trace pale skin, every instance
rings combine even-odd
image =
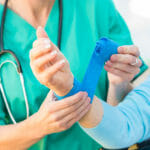
[[[15,125],[1,126],[0,129],[1,136],[0,137],[0,149],[7,150],[7,149],[20,150],[26,149],[38,141],[46,135],[58,132],[63,131],[71,127],[74,123],[78,121],[83,127],[91,128],[97,125],[101,121],[103,114],[103,109],[99,100],[95,95],[92,107],[90,104],[90,100],[85,92],[81,92],[71,97],[65,99],[61,101],[55,101],[55,98],[52,92],[50,92],[44,101],[38,112],[24,121],[21,122]],[[43,28],[39,28],[37,32],[37,40],[33,44],[33,48],[30,53],[31,63],[31,67],[34,74],[40,82],[57,93],[58,95],[62,96],[69,92],[73,85],[73,76],[70,70],[69,63],[63,55],[59,50],[50,40],[42,29]],[[112,97],[107,102],[113,105],[116,105],[122,96],[122,95],[118,97],[113,93],[117,93],[117,87],[123,85],[122,91],[123,94],[128,92],[130,89],[130,85],[129,83],[139,71],[139,66],[141,65],[141,61],[139,60],[138,66],[134,66],[130,65],[135,62],[135,58],[139,56],[139,50],[133,46],[125,46],[126,51],[120,52],[121,55],[118,55],[116,60],[110,60],[111,64],[106,64],[105,68],[109,73],[109,78],[110,86],[109,90],[108,97]],[[10,0],[9,7],[17,13],[34,27],[36,28],[39,26],[45,26],[47,19],[55,0]],[[131,72],[126,72],[127,68],[132,66],[133,67]],[[131,60],[127,62],[126,55],[129,55],[128,59]],[[4,0],[0,0],[1,4]],[[128,78],[130,74],[132,78]],[[131,53],[132,50],[135,53]],[[136,49],[135,51],[132,49]]]

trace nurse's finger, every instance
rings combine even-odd
[[[38,39],[41,38],[49,38],[43,27],[39,26],[37,29],[36,34]]]
[[[51,40],[50,42],[49,38],[41,38],[39,39],[38,39],[34,41],[32,46],[34,47],[32,48],[36,48],[41,46],[42,45],[51,45]]]
[[[89,97],[87,101],[86,99],[86,103],[85,103],[75,111],[71,113],[64,118],[62,118],[62,120],[58,122],[58,126],[59,124],[61,128],[65,130],[71,127],[71,125],[72,125],[78,121],[89,111],[91,104],[90,105],[90,100]]]
[[[118,63],[113,63],[109,61],[106,63],[106,67],[107,66],[111,68],[118,69],[125,72],[129,73],[138,74],[140,72],[140,68],[138,67],[126,64]]]
[[[44,71],[42,70],[46,68],[44,67],[51,67],[49,66],[53,65],[53,60],[55,60],[57,56],[57,51],[54,51],[52,52],[42,56],[37,59],[34,60],[33,63],[37,71],[39,72]]]
[[[75,118],[71,120],[67,123],[67,127],[69,128],[73,125],[80,120],[87,114],[91,107],[91,104],[89,105],[81,112],[80,113],[77,117],[78,118]]]
[[[30,59],[35,59],[41,56],[51,52],[52,51],[51,46],[52,45],[44,45],[46,46],[42,46],[38,48],[34,48],[30,50]]]
[[[54,117],[56,118],[54,119],[60,120],[65,117],[69,114],[73,113],[71,112],[75,112],[85,103],[90,103],[90,101],[88,101],[88,94],[86,94],[81,100],[76,103],[75,103],[72,105],[67,107],[67,108],[59,110],[60,111],[56,112]]]
[[[86,92],[78,92],[78,93],[72,96],[66,98],[60,101],[56,101],[55,103],[55,107],[51,108],[51,110],[49,111],[55,112],[69,107],[77,103],[83,99],[87,94]]]
[[[37,34],[37,38],[38,40],[41,39],[46,38],[50,40],[50,43],[53,48],[57,50],[59,50],[55,44],[54,45],[52,41],[51,43],[51,41],[44,29],[44,27],[43,29],[40,25],[40,27],[38,27],[36,34]]]
[[[43,72],[43,78],[48,79],[51,77],[57,72],[61,69],[62,69],[62,66],[63,68],[66,62],[63,58],[62,60],[59,61],[54,64],[53,65],[46,68],[45,69]]]
[[[67,122],[67,128],[69,128],[73,125],[84,117],[90,109],[91,108],[91,104],[90,104],[86,106],[81,110],[80,109],[79,113],[77,113],[77,115],[73,118]],[[66,121],[67,121],[67,120],[66,119]]]
[[[105,68],[104,66],[105,70],[112,74],[113,74],[127,81],[131,81],[135,76],[135,74],[128,73],[120,70],[119,69],[115,69],[110,67],[105,66]]]
[[[118,53],[123,54],[130,54],[136,57],[139,57],[140,56],[140,52],[138,47],[134,45],[129,45],[131,46],[122,46],[118,48]]]
[[[134,66],[140,67],[142,64],[141,60],[140,59],[136,57],[128,54],[114,54],[116,55],[112,55],[110,60],[113,62],[124,63],[124,64],[128,64],[130,65],[135,64],[136,61],[137,63],[137,59],[138,59],[138,63]]]

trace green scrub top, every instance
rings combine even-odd
[[[124,21],[115,8],[112,0],[63,0],[64,11],[63,14],[63,19],[62,42],[61,50],[68,60],[70,64],[72,72],[78,80],[82,80],[97,40],[101,37],[105,36],[114,40],[121,45],[127,45],[132,44],[132,42],[129,31]],[[25,87],[27,92],[27,96],[29,101],[30,115],[38,111],[41,104],[44,100],[46,96],[49,91],[46,87],[40,84],[34,76],[30,67],[29,53],[32,46],[33,41],[36,40],[36,29],[34,28],[22,18],[11,10],[8,9],[6,17],[4,37],[4,45],[5,49],[11,49],[17,56],[21,64],[23,70],[23,74],[25,81]],[[68,130],[63,132],[58,133],[49,135],[28,149],[31,150],[68,150],[66,149],[75,150],[97,150],[102,147],[98,144],[81,130],[77,123]],[[14,69],[11,64],[5,64],[1,70],[2,80],[8,101],[13,114],[17,122],[24,120],[26,117],[26,112],[23,94],[20,82],[19,77]],[[53,43],[57,44],[59,8],[58,7],[58,0],[56,0],[48,19],[45,29]],[[104,69],[102,73],[97,87],[96,94],[99,98],[106,100],[108,87],[108,83],[107,74]],[[10,124],[11,122],[4,104],[1,93],[0,94],[0,124],[3,125]],[[6,60],[13,59],[10,55],[5,55],[0,58],[0,63]],[[141,74],[147,67],[144,63],[141,69]],[[2,15],[3,6],[0,4],[0,15]]]

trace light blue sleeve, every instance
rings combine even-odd
[[[139,143],[149,138],[150,138],[150,76],[145,82],[131,92],[127,96],[122,103],[116,107],[113,107],[102,101],[101,101],[103,106],[104,114],[102,120],[98,126],[94,128],[90,129],[83,128],[83,130],[99,143],[106,148],[115,149],[125,148],[130,146],[136,143]]]

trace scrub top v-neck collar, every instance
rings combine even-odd
[[[8,8],[7,11],[5,20],[4,37],[5,39],[5,36],[10,36],[10,38],[13,38],[19,40],[21,43],[28,44],[28,42],[30,42],[36,39],[36,29],[24,19],[16,13],[12,11],[12,10]],[[52,9],[48,17],[47,22],[45,26],[45,30],[47,31],[49,36],[54,43],[57,43],[57,38],[56,34],[58,30],[57,31],[58,27],[59,11],[58,4],[58,0],[55,0],[54,4],[53,5]],[[3,10],[3,6],[4,5],[0,4],[0,9]],[[6,48],[5,45],[6,45],[4,42],[4,48]],[[21,34],[22,36],[19,35]],[[20,38],[21,36],[21,40]],[[7,34],[9,35],[6,35]]]

